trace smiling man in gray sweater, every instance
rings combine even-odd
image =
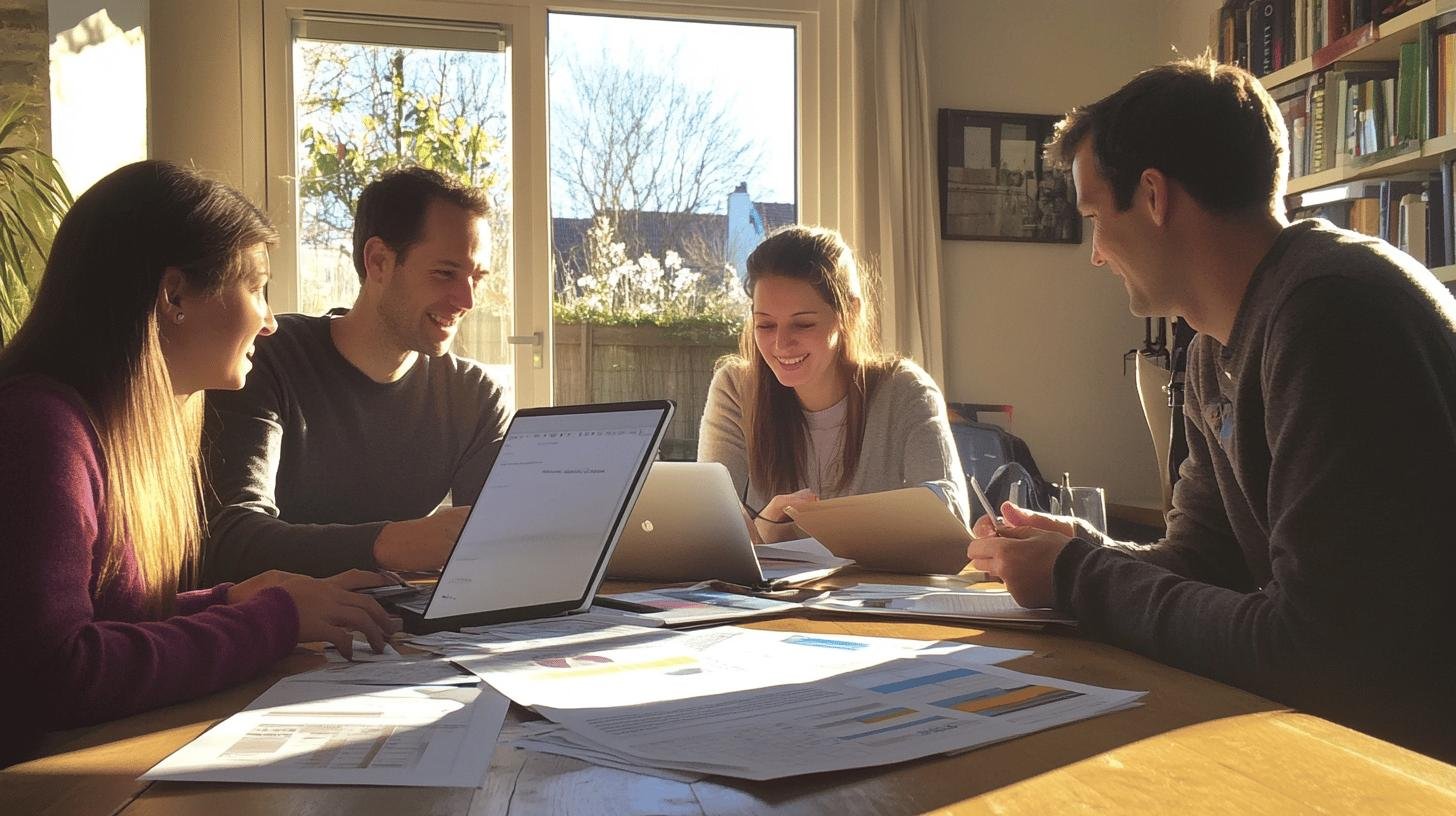
[[[208,393],[206,443],[209,465],[209,536],[204,552],[204,572],[212,581],[239,581],[274,568],[322,577],[352,568],[410,570],[436,569],[444,563],[498,453],[509,413],[505,396],[480,363],[449,353],[460,323],[473,308],[489,269],[491,240],[484,195],[428,169],[411,167],[388,172],[369,184],[360,196],[354,231],[354,263],[362,284],[353,308],[322,316],[280,315],[278,331],[256,343],[255,367],[242,390]],[[454,507],[431,514],[448,494]]]
[[[1148,70],[1108,98],[1072,112],[1059,127],[1050,158],[1071,164],[1081,213],[1094,223],[1092,261],[1121,277],[1136,315],[1184,315],[1199,334],[1191,346],[1184,420],[1190,449],[1175,490],[1166,539],[1148,546],[1111,542],[1064,520],[1004,507],[1009,530],[978,523],[969,553],[974,565],[1002,577],[1018,602],[1072,611],[1093,636],[1450,760],[1456,757],[1456,659],[1447,644],[1456,614],[1456,553],[1446,504],[1456,483],[1456,301],[1423,266],[1384,243],[1315,220],[1289,224],[1282,213],[1287,141],[1277,108],[1251,75],[1199,58]]]

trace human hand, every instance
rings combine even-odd
[[[382,568],[391,570],[416,571],[439,569],[445,563],[457,539],[470,510],[468,506],[445,509],[423,518],[386,524],[377,537],[373,547],[374,562]]]
[[[782,523],[792,520],[792,512],[798,507],[804,506],[818,501],[818,496],[811,490],[806,488],[792,493],[775,496],[758,514],[760,519],[773,523]]]
[[[350,590],[384,585],[392,582],[391,577],[372,571],[353,569],[322,579],[313,579],[306,576],[281,570],[270,570],[238,583],[229,588],[227,595],[227,603],[231,605],[243,602],[253,597],[265,588],[280,586],[297,579],[322,580]]]
[[[1079,536],[1074,518],[1048,514],[1027,510],[1007,501],[1001,505],[1001,515],[1004,523],[1002,529],[1010,527],[1028,527],[1056,533],[1071,538]],[[971,533],[973,538],[986,538],[997,534],[994,522],[990,517],[982,515],[972,526]]]
[[[1053,572],[1056,559],[1071,537],[1060,532],[1028,526],[1002,527],[992,535],[977,538],[968,546],[967,553],[973,567],[1001,579],[1016,602],[1026,608],[1052,607],[1055,603]]]
[[[273,570],[235,585],[228,590],[228,602],[232,604],[247,600],[266,588],[277,587],[287,592],[294,602],[299,618],[299,642],[325,641],[334,645],[345,658],[352,658],[353,631],[362,633],[376,653],[383,653],[387,633],[395,629],[394,623],[376,601],[351,590],[380,584],[385,579],[376,573],[362,570],[352,570],[324,579]]]
[[[764,508],[753,522],[762,543],[769,544],[793,539],[799,534],[796,527],[792,523],[795,509],[818,501],[817,495],[809,489],[804,489],[794,493],[775,496]]]

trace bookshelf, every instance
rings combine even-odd
[[[1295,217],[1325,217],[1337,225],[1383,239],[1431,265],[1438,278],[1456,290],[1456,81],[1456,0],[1427,0],[1378,22],[1412,0],[1225,0],[1213,16],[1214,46],[1225,60],[1267,68],[1301,57],[1258,78],[1277,103],[1290,135],[1291,171],[1304,174],[1287,179],[1285,204]]]
[[[1287,196],[1347,182],[1417,171],[1438,169],[1442,158],[1456,150],[1456,134],[1446,134],[1423,142],[1418,150],[1412,150],[1368,164],[1359,166],[1344,166],[1291,179],[1287,188]]]
[[[1301,59],[1258,79],[1272,93],[1282,86],[1316,73],[1315,56],[1324,56],[1319,71],[1325,70],[1332,61],[1391,61],[1398,58],[1401,45],[1417,41],[1420,36],[1422,24],[1448,12],[1456,11],[1456,0],[1430,0],[1379,25],[1377,38],[1371,42],[1334,55],[1321,53]],[[1290,179],[1286,194],[1295,195],[1328,186],[1407,172],[1436,170],[1442,158],[1456,152],[1456,134],[1447,134],[1424,141],[1419,148],[1368,163],[1350,164]]]

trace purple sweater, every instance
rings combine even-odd
[[[97,582],[108,551],[108,523],[104,500],[106,485],[99,444],[78,394],[46,378],[25,375],[0,384],[0,561],[0,655],[10,665],[0,673],[0,702],[5,708],[0,733],[0,766],[17,760],[43,732],[95,723],[204,695],[253,677],[292,650],[298,635],[297,609],[283,589],[269,588],[241,604],[227,605],[228,585],[178,595],[173,618],[148,621],[138,565],[129,545],[116,578],[98,595]]]

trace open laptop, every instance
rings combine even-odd
[[[751,587],[765,587],[814,580],[834,573],[839,567],[817,567],[805,564],[767,565],[761,562],[754,545],[762,543],[744,510],[727,468],[716,462],[654,462],[643,491],[632,511],[606,572],[612,577],[671,582],[720,580]]]
[[[589,608],[627,516],[642,487],[675,407],[670,400],[525,409],[514,414],[499,451],[433,591],[405,600],[392,599],[388,602],[402,615],[406,631],[422,633],[580,612]]]

